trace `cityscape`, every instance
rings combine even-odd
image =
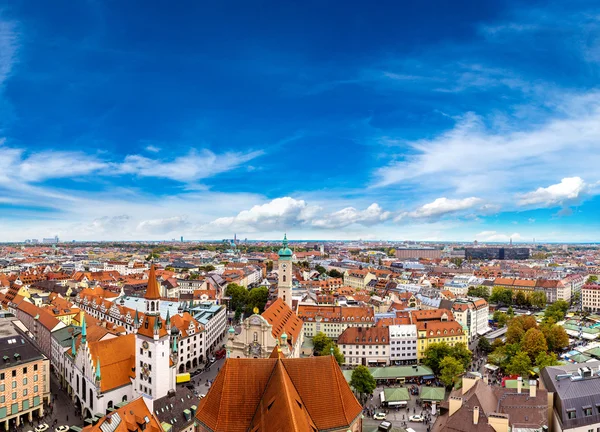
[[[362,1],[331,2],[103,0],[0,0],[0,431],[17,432],[600,432],[600,9],[597,1]]]

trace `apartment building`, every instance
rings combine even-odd
[[[342,307],[338,306],[310,305],[298,305],[297,316],[303,321],[304,334],[308,337],[312,337],[319,332],[323,332],[330,338],[337,339],[347,327],[371,327],[375,325],[374,316],[374,310],[372,306],[350,306]]]
[[[383,366],[388,365],[390,360],[390,350],[389,329],[386,327],[348,327],[339,337],[337,343],[344,355],[346,365]]]
[[[424,357],[424,354],[429,344],[444,342],[451,346],[460,343],[468,344],[467,331],[456,321],[424,321],[416,324],[418,334],[417,355],[417,359],[420,360]]]
[[[417,347],[418,335],[416,325],[412,324],[405,324],[401,325],[390,325],[389,328],[390,350],[390,364],[410,364],[417,361]]]
[[[357,290],[361,290],[365,289],[370,281],[377,278],[374,274],[365,269],[349,269],[344,272],[344,285],[349,286]]]
[[[2,358],[0,362],[0,428],[13,431],[25,421],[30,422],[44,415],[44,404],[49,403],[50,395],[50,365],[49,360],[42,352],[27,336],[16,329],[9,318],[0,318],[0,354]]]
[[[585,284],[581,289],[581,296],[582,306],[584,310],[591,312],[596,312],[600,311],[600,285],[594,284]]]
[[[468,335],[469,341],[473,341],[477,336],[481,336],[489,331],[489,306],[486,300],[478,298],[469,298],[465,299],[460,299],[455,301],[452,307],[452,311],[456,321],[460,323],[464,328],[468,329]]]
[[[401,259],[418,259],[422,258],[429,259],[440,259],[442,256],[442,249],[424,248],[397,248],[396,251],[396,258]]]

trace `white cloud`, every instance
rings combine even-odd
[[[17,61],[16,57],[18,45],[18,36],[15,22],[4,20],[0,18],[0,87],[9,76],[16,61]]]
[[[145,220],[139,223],[137,227],[137,231],[143,234],[155,234],[164,235],[176,232],[180,233],[188,228],[190,224],[186,216],[172,216],[174,217],[155,219]]]
[[[145,147],[145,150],[150,152],[155,153],[159,152],[161,149],[158,147],[153,145],[149,145]]]
[[[426,218],[442,216],[443,215],[473,208],[477,204],[481,203],[481,199],[474,197],[470,197],[462,199],[449,199],[445,197],[441,197],[416,209],[415,211],[409,213],[408,215],[415,218]]]
[[[317,219],[311,222],[311,226],[322,228],[340,228],[357,223],[366,226],[370,226],[387,221],[391,216],[391,212],[383,210],[377,203],[373,203],[364,210],[358,210],[353,207],[347,207],[341,210],[329,214],[320,219]]]
[[[479,241],[488,242],[508,242],[512,239],[513,242],[522,240],[522,236],[518,233],[514,233],[510,235],[505,234],[494,231],[484,231],[475,235],[475,240]]]
[[[563,178],[560,183],[549,186],[545,188],[541,187],[531,192],[520,195],[519,204],[523,206],[550,207],[568,205],[579,199],[586,190],[586,184],[584,180],[579,177],[571,177],[569,178]]]

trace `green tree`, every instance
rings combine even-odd
[[[392,248],[390,248],[387,253],[388,256],[390,257],[394,257],[396,254],[396,249]]]
[[[521,326],[517,324],[511,323],[508,327],[506,334],[506,344],[520,343],[522,339],[525,334],[525,332]]]
[[[556,352],[561,350],[565,348],[569,345],[569,339],[568,335],[563,327],[555,324],[548,325],[542,325],[541,330],[545,337],[548,345],[548,350]]]
[[[313,340],[314,351],[318,356],[322,353],[324,349],[332,340],[328,337],[326,335],[324,332],[318,332],[314,335]]]
[[[326,273],[326,269],[322,266],[318,265],[319,266],[316,266],[315,270],[320,274]]]
[[[483,337],[481,337],[478,342],[478,349],[484,353],[488,353],[492,352],[492,346],[487,338]]]
[[[532,361],[541,352],[548,352],[548,345],[546,339],[541,331],[535,328],[530,328],[525,334],[521,342],[521,347],[523,352],[527,353]]]
[[[362,365],[358,365],[354,370],[351,376],[350,385],[360,396],[361,402],[365,402],[364,401],[365,396],[372,394],[376,387],[376,381],[367,367]]]
[[[509,319],[507,314],[503,312],[499,311],[495,311],[493,315],[493,320],[497,323],[498,327],[503,327],[507,324],[508,320]]]
[[[569,303],[563,300],[557,300],[557,301],[548,306],[544,312],[544,319],[547,320],[551,318],[555,320],[553,321],[556,322],[563,321],[569,308]]]
[[[453,346],[450,351],[450,356],[458,361],[462,364],[464,368],[468,367],[472,360],[472,353],[467,347],[465,343],[458,343]]]
[[[494,287],[490,296],[489,301],[493,303],[497,303],[507,305],[512,305],[513,301],[513,295],[511,290],[506,288],[500,287]]]
[[[523,330],[526,331],[532,328],[536,328],[538,327],[536,319],[533,316],[529,315],[520,315],[512,320],[511,324],[516,324],[520,325]]]
[[[546,295],[543,291],[537,291],[532,293],[530,297],[531,305],[536,308],[541,309],[545,307],[546,305],[547,300]]]
[[[542,369],[549,366],[555,366],[560,364],[557,357],[556,353],[549,353],[541,352],[536,356],[535,363],[539,369],[540,373]]]
[[[510,361],[507,365],[506,370],[509,374],[513,374],[525,377],[529,377],[529,374],[532,368],[532,364],[530,358],[526,352],[518,352]]]
[[[245,313],[248,315],[254,313],[254,308],[258,308],[260,313],[264,312],[264,309],[267,302],[268,301],[269,291],[267,287],[258,287],[249,291],[246,300]]]
[[[519,306],[525,306],[527,302],[527,300],[524,292],[520,291],[519,290],[516,294],[514,300],[516,305],[517,304]]]
[[[513,318],[515,316],[514,309],[513,310],[512,306],[509,306],[507,311],[507,315],[509,318]]]
[[[422,363],[431,368],[436,375],[440,373],[440,363],[444,357],[451,355],[451,347],[447,343],[443,342],[429,344],[431,345],[425,350],[423,360],[422,358]]]
[[[331,353],[332,348],[333,350],[333,354],[336,360],[339,365],[343,365],[344,361],[344,356],[336,343],[332,341],[330,341],[324,348],[320,355],[330,355]]]
[[[596,275],[590,275],[585,283],[590,284],[597,282],[598,280],[598,276]]]
[[[273,271],[273,261],[267,261],[266,266],[266,270],[268,273],[272,271]]]
[[[343,274],[337,270],[335,269],[333,269],[328,272],[329,276],[333,278],[343,278]]]
[[[191,280],[195,280],[199,279],[200,275],[197,273],[190,273],[189,278],[187,279]]]
[[[473,297],[478,297],[483,298],[487,301],[490,297],[489,290],[487,287],[483,286],[476,286],[478,287],[471,286],[473,287],[469,287],[467,295]]]
[[[225,292],[226,296],[231,298],[230,301],[230,309],[236,311],[236,315],[238,310],[242,313],[246,305],[248,296],[248,292],[245,287],[239,285],[234,283],[230,283],[227,287]]]
[[[445,356],[440,363],[440,379],[447,387],[451,386],[455,384],[459,376],[464,373],[465,369],[462,363],[458,360],[450,356]]]

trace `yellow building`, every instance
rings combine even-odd
[[[417,346],[417,359],[422,360],[425,351],[430,344],[444,342],[451,346],[459,343],[463,343],[466,345],[468,341],[467,335],[462,326],[456,321],[426,321],[417,324],[418,337]]]
[[[371,280],[376,279],[375,275],[367,270],[355,269],[347,269],[344,274],[344,285],[349,286],[358,290],[363,290]]]

